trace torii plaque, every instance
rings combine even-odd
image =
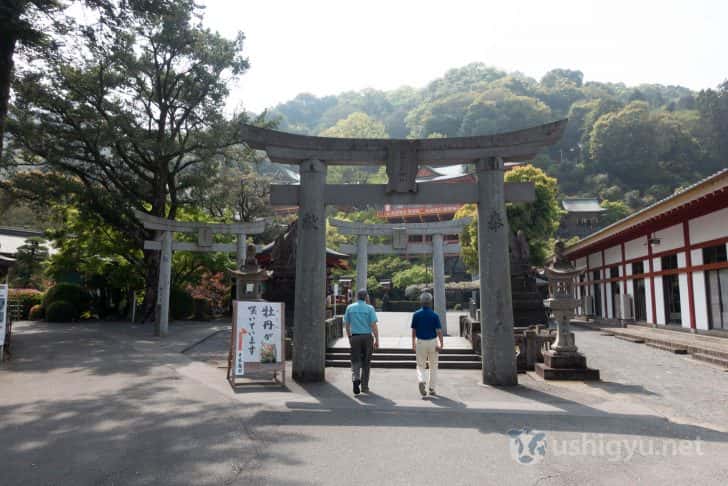
[[[528,183],[504,183],[504,162],[526,160],[558,141],[564,132],[566,119],[526,129],[507,133],[471,137],[407,140],[332,138],[297,135],[245,125],[240,127],[241,139],[254,149],[264,150],[272,162],[300,164],[300,185],[271,186],[271,203],[275,205],[298,205],[301,224],[297,250],[294,337],[293,378],[299,381],[325,381],[325,205],[392,204],[445,204],[478,203],[478,221],[483,363],[483,381],[488,385],[517,385],[508,245],[510,239],[504,202],[526,202],[535,199],[534,186]],[[327,165],[386,165],[389,181],[386,185],[326,185]],[[425,163],[433,166],[454,165],[473,163],[476,167],[477,183],[417,184],[415,180],[418,166]]]

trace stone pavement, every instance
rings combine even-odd
[[[728,369],[728,338],[724,337],[712,336],[681,331],[657,328],[640,325],[630,325],[624,328],[604,325],[590,321],[575,319],[573,323],[579,326],[605,331],[619,337],[623,337],[630,340],[640,340],[647,344],[667,350],[682,350],[699,358],[703,358],[709,361],[712,357],[716,364]]]
[[[197,348],[213,342],[212,338],[182,354],[181,350],[224,328],[226,323],[172,324],[168,339],[151,338],[151,327],[89,323],[70,325],[21,323],[16,327],[14,360],[0,367],[0,485],[59,484],[63,485],[252,484],[468,484],[528,485],[674,483],[726,484],[728,444],[728,375],[716,368],[679,356],[582,330],[577,331],[577,342],[589,356],[590,364],[602,368],[603,383],[546,383],[530,375],[519,375],[520,386],[508,388],[481,386],[479,371],[442,371],[438,398],[420,399],[412,370],[374,370],[371,383],[374,394],[352,397],[348,369],[327,369],[327,383],[302,386],[290,380],[288,387],[251,385],[232,391],[225,381],[223,370],[194,359]],[[520,459],[533,457],[534,466],[514,461],[507,430],[528,428],[545,433],[546,453],[527,454],[533,431],[519,437],[526,448]]]

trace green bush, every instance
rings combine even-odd
[[[63,301],[72,305],[75,310],[74,318],[78,318],[83,313],[90,309],[91,301],[91,297],[87,290],[77,284],[71,283],[58,283],[47,291],[43,300],[43,306],[46,310],[46,314],[50,311],[50,307],[54,302]]]
[[[194,298],[194,316],[195,320],[209,320],[212,314],[211,309],[211,303],[209,299],[203,298]]]
[[[459,303],[458,303],[454,305],[453,310],[458,311],[462,310],[462,305]]]
[[[193,297],[186,291],[178,288],[171,289],[170,300],[170,312],[172,319],[179,320],[188,319],[194,315],[195,309]]]
[[[29,313],[32,307],[42,303],[43,299],[43,293],[35,289],[25,288],[16,288],[8,290],[8,304],[19,303],[21,308],[18,315],[12,317],[18,320],[23,320],[28,319]]]
[[[34,321],[41,320],[45,317],[45,312],[44,308],[41,304],[37,304],[32,307],[31,308],[28,315],[28,319]]]
[[[49,305],[46,311],[46,317],[49,322],[71,322],[78,315],[77,310],[72,303],[62,300],[56,300]]]

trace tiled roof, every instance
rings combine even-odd
[[[569,213],[602,212],[606,210],[603,206],[602,208],[597,198],[571,198],[562,200],[562,207]]]

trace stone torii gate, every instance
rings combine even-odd
[[[156,231],[158,236],[157,240],[148,240],[144,242],[144,250],[161,250],[155,331],[156,336],[166,336],[168,331],[171,278],[172,256],[174,250],[211,252],[221,252],[236,253],[236,262],[238,270],[242,270],[245,263],[247,250],[246,243],[247,235],[264,233],[266,220],[249,223],[241,223],[221,224],[215,223],[181,222],[153,216],[135,210],[135,215],[143,224],[145,229]],[[174,241],[173,232],[197,233],[197,242],[190,242]],[[220,243],[214,243],[213,234],[236,234],[236,243],[232,244]],[[238,281],[237,291],[240,292],[240,286]]]
[[[525,202],[535,200],[534,186],[529,183],[504,183],[504,162],[526,160],[559,140],[563,133],[567,119],[527,129],[494,135],[456,138],[401,140],[397,139],[361,139],[314,137],[280,132],[246,125],[240,126],[240,137],[249,147],[265,151],[272,162],[299,165],[300,185],[271,186],[271,203],[275,205],[298,205],[299,231],[296,259],[293,376],[297,381],[325,381],[325,255],[325,205],[442,204],[478,203],[478,221],[483,373],[483,383],[495,385],[517,385],[508,245],[509,231],[505,208],[506,201]],[[327,165],[386,165],[388,178],[387,185],[340,185],[326,184]],[[419,166],[424,163],[435,166],[475,163],[478,183],[418,184],[416,178]]]
[[[346,253],[357,255],[357,290],[367,288],[367,270],[369,254],[432,254],[434,303],[434,310],[439,315],[443,328],[443,332],[447,335],[445,279],[444,258],[445,252],[452,253],[460,253],[460,243],[444,243],[444,235],[460,234],[465,226],[472,222],[471,217],[448,221],[423,223],[393,223],[371,224],[350,222],[331,218],[330,223],[339,229],[340,234],[357,235],[357,245],[342,245],[341,250]],[[368,240],[369,236],[392,236],[392,242],[388,244],[369,245]],[[409,243],[409,235],[423,235],[422,243]],[[432,245],[424,243],[426,235],[432,236]]]

